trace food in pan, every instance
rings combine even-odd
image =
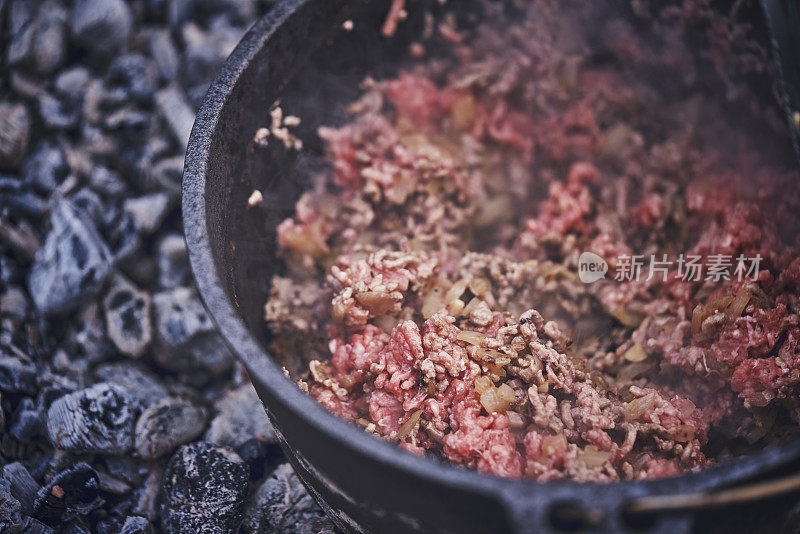
[[[795,431],[800,421],[800,273],[797,174],[782,148],[781,123],[761,108],[747,121],[729,111],[751,97],[731,72],[747,68],[731,50],[697,61],[677,31],[693,14],[658,11],[660,33],[643,36],[622,20],[587,29],[584,8],[537,0],[526,4],[515,25],[502,31],[489,22],[461,32],[451,19],[439,29],[452,48],[446,59],[416,61],[392,78],[364,81],[362,97],[348,106],[349,122],[319,129],[329,164],[276,231],[288,274],[274,277],[266,315],[275,355],[303,355],[305,366],[291,370],[301,387],[331,412],[404,449],[504,477],[606,481],[664,477],[702,468]],[[700,81],[707,66],[715,66],[723,97]],[[505,16],[489,6],[486,21]]]

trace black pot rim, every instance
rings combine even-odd
[[[571,489],[580,495],[602,486],[629,495],[658,494],[688,488],[698,491],[742,480],[785,463],[800,451],[800,435],[767,447],[745,458],[668,478],[643,481],[628,481],[605,483],[581,483],[569,481],[539,482],[527,479],[507,479],[480,473],[429,458],[419,457],[371,436],[327,411],[288,378],[246,327],[225,291],[222,277],[214,261],[206,217],[206,174],[211,156],[212,139],[223,109],[238,79],[278,27],[298,9],[313,0],[282,0],[267,14],[255,23],[225,62],[206,94],[193,126],[186,155],[182,187],[182,206],[184,231],[191,267],[201,297],[227,343],[244,364],[252,380],[267,390],[296,416],[358,453],[418,477],[478,492],[500,494],[528,492],[550,488]]]

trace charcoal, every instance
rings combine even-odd
[[[9,285],[4,293],[0,296],[0,314],[13,317],[17,319],[24,319],[27,315],[29,307],[29,302],[26,294],[20,287]],[[0,264],[0,269],[4,268]]]
[[[72,5],[70,20],[71,33],[75,42],[89,51],[103,55],[111,54],[125,45],[130,34],[132,23],[132,13],[125,0],[76,0]]]
[[[192,440],[203,432],[206,421],[206,413],[204,409],[183,398],[173,397],[166,397],[148,407],[141,415],[136,425],[135,432],[135,451],[144,459],[154,459],[172,451],[177,447]]]
[[[68,15],[66,9],[54,2],[46,2],[38,14],[36,22],[36,32],[33,40],[31,53],[35,69],[41,74],[46,74],[55,71],[62,65],[66,54],[66,23]]]
[[[32,516],[47,525],[56,526],[62,522],[66,522],[85,515],[102,505],[103,501],[98,495],[99,487],[99,477],[96,471],[84,462],[80,462],[55,475],[49,483],[40,489],[34,502]]]
[[[102,165],[96,165],[89,176],[89,182],[94,190],[103,195],[109,197],[117,197],[126,192],[127,187],[116,172]]]
[[[179,192],[183,169],[183,158],[179,157],[172,157],[163,159],[157,162],[152,169],[152,182],[170,191]]]
[[[33,154],[25,163],[23,169],[24,179],[42,192],[49,194],[58,186],[67,175],[69,171],[66,159],[61,149],[49,142],[45,141],[38,145]]]
[[[68,451],[83,451],[110,454],[121,454],[126,452],[132,447],[133,428],[135,419],[133,402],[123,388],[113,384],[101,383],[88,388],[62,397],[51,404],[47,416],[47,428],[50,440],[55,447]]]
[[[113,280],[103,302],[108,336],[122,353],[136,357],[140,356],[150,343],[151,337],[150,304],[150,296],[137,288],[129,281],[123,277],[118,275]]]
[[[148,103],[152,100],[156,90],[157,80],[156,68],[150,60],[139,54],[132,53],[121,55],[114,59],[109,68],[106,78],[106,87],[118,88],[125,92],[126,96],[135,102]]]
[[[73,355],[85,358],[88,363],[94,364],[105,360],[113,354],[115,349],[113,344],[106,334],[105,326],[99,305],[92,303],[83,308],[77,315],[79,319],[78,324],[70,330],[72,339],[74,343],[70,344],[70,351]]]
[[[91,534],[90,530],[83,522],[75,520],[77,521],[71,521],[65,526],[60,528],[61,534]]]
[[[179,368],[183,363],[175,358],[174,350],[181,348],[191,339],[198,334],[213,331],[213,326],[209,317],[194,289],[186,287],[181,287],[175,289],[158,293],[153,296],[153,300],[157,334],[162,347],[159,363],[169,368]]]
[[[114,456],[105,458],[105,463],[108,473],[118,479],[126,482],[131,485],[140,486],[147,474],[146,466],[140,460],[128,455],[126,456]]]
[[[9,40],[6,52],[6,60],[9,65],[15,65],[24,61],[30,56],[35,35],[35,3],[29,0],[15,0],[10,3],[8,17],[8,24]]]
[[[104,215],[108,209],[97,194],[88,187],[83,187],[75,193],[68,197],[71,204],[76,208],[82,211],[91,218],[93,223],[99,228],[102,228],[104,221]]]
[[[135,364],[127,362],[105,364],[100,366],[94,371],[98,380],[116,384],[125,390],[137,408],[143,409],[168,394],[167,389],[161,384],[156,376]]]
[[[176,77],[178,72],[179,60],[178,54],[168,30],[157,30],[151,36],[149,42],[149,51],[156,64],[162,82],[172,82]]]
[[[259,398],[251,384],[245,384],[237,389],[230,391],[215,404],[216,417],[212,421],[204,439],[208,442],[236,448],[251,438],[258,438],[268,443],[274,443],[277,439]]]
[[[0,102],[0,168],[15,168],[22,160],[27,149],[31,127],[29,115],[27,109],[23,104],[8,102]]]
[[[12,531],[20,529],[23,521],[22,506],[18,499],[13,496],[11,489],[11,484],[6,480],[0,478],[0,532],[7,531]]]
[[[180,448],[169,461],[164,474],[160,508],[162,529],[166,534],[190,532],[196,530],[207,532],[232,532],[238,529],[242,521],[248,481],[248,468],[238,455],[226,448],[219,448],[203,442],[196,442]]]
[[[105,227],[105,235],[111,248],[113,255],[116,260],[121,260],[130,257],[137,249],[141,241],[138,226],[131,214],[121,208],[115,207],[106,211],[106,216],[104,221]]]
[[[0,391],[12,393],[22,393],[31,394],[35,393],[35,386],[38,371],[33,364],[25,363],[15,356],[8,356],[0,355]]]
[[[27,515],[31,513],[34,501],[40,488],[40,486],[26,468],[19,462],[13,462],[4,466],[2,470],[2,479],[8,482],[11,494],[20,502],[22,512]]]
[[[271,443],[263,439],[254,437],[247,440],[235,449],[236,453],[249,465],[250,471],[250,477],[251,481],[257,481],[263,479],[266,473],[276,466],[278,463],[286,461],[280,446],[277,442]]]
[[[139,197],[126,199],[124,202],[124,209],[133,219],[140,230],[146,234],[150,234],[159,228],[170,206],[170,196],[163,192],[158,192]]]
[[[26,517],[23,521],[22,528],[23,528],[22,532],[25,534],[51,534],[56,531],[54,529],[35,519],[31,517]]]
[[[158,281],[159,286],[163,288],[174,288],[186,284],[190,279],[190,271],[188,259],[188,254],[183,237],[178,234],[168,234],[160,240],[157,249]]]
[[[131,486],[125,482],[107,473],[101,471],[98,472],[99,480],[99,488],[104,492],[116,495],[123,495],[131,491]]]
[[[277,467],[273,473],[260,485],[248,503],[243,528],[249,532],[280,533],[289,531],[298,532],[312,532],[315,527],[317,532],[333,531],[333,527],[325,518],[324,514],[306,490],[287,462]]]
[[[24,399],[28,402],[17,411],[8,433],[15,438],[18,442],[26,443],[31,441],[42,433],[44,426],[43,416],[30,399]]]
[[[22,216],[37,219],[42,216],[46,208],[46,203],[40,198],[32,192],[24,190],[0,192],[0,205],[3,205],[14,213],[21,214]]]
[[[117,133],[122,136],[126,143],[133,145],[142,143],[147,137],[148,131],[150,127],[151,116],[148,112],[140,111],[132,107],[125,107],[114,112],[106,116],[104,123],[106,128]]]
[[[170,129],[175,140],[182,149],[186,148],[194,121],[194,112],[185,98],[183,92],[174,87],[169,87],[159,91],[156,96],[156,100],[158,108]]]
[[[76,66],[63,71],[56,77],[54,85],[58,94],[67,97],[82,96],[86,91],[91,80],[91,73],[87,68],[80,66]]]
[[[205,375],[218,376],[229,370],[235,361],[234,356],[227,345],[218,332],[213,331],[200,334],[187,342],[179,356],[180,366],[187,367],[199,371]]]
[[[51,214],[52,228],[42,248],[37,254],[30,274],[29,287],[33,300],[40,312],[49,315],[62,314],[74,309],[87,299],[92,297],[99,292],[111,272],[111,252],[98,233],[93,223],[66,200],[62,199],[55,204]]]
[[[153,530],[149,522],[146,518],[137,516],[128,516],[118,534],[152,534]]]
[[[50,128],[57,130],[65,130],[75,128],[79,123],[81,116],[81,106],[73,102],[68,98],[57,98],[48,93],[44,92],[39,97],[39,109],[40,115],[45,125]]]

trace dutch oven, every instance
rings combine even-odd
[[[591,484],[501,479],[409,454],[335,417],[302,392],[265,349],[269,335],[262,316],[270,279],[280,266],[275,254],[275,225],[291,212],[314,162],[276,150],[255,150],[251,142],[255,131],[266,123],[270,106],[280,98],[304,119],[306,138],[313,138],[313,126],[341,121],[330,101],[351,101],[358,93],[358,85],[365,75],[387,73],[404,56],[410,37],[424,24],[412,14],[392,40],[381,37],[379,29],[389,1],[285,0],[253,26],[227,60],[209,90],[195,122],[187,151],[183,185],[183,212],[185,233],[192,267],[202,297],[220,331],[245,366],[286,453],[305,486],[343,532],[559,532],[568,530],[620,532],[682,532],[690,528],[695,508],[721,502],[734,502],[797,487],[797,477],[718,493],[779,472],[800,456],[800,438],[769,446],[745,458],[681,476],[649,481]],[[268,199],[259,209],[247,209],[247,199],[256,188]],[[343,21],[354,20],[354,32],[341,31]],[[312,141],[306,150],[322,152]]]

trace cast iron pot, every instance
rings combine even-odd
[[[407,37],[420,28],[414,17],[401,26],[401,34],[388,41],[377,32],[388,8],[388,1],[284,0],[251,29],[224,65],[209,90],[193,128],[186,158],[183,186],[184,228],[192,267],[201,296],[227,342],[246,367],[286,453],[306,487],[343,532],[558,532],[563,530],[677,532],[689,530],[693,516],[685,511],[646,518],[626,513],[630,504],[641,497],[708,492],[739,484],[787,465],[800,455],[800,443],[797,439],[767,448],[747,458],[694,473],[661,480],[607,484],[543,483],[496,478],[413,455],[372,437],[327,412],[289,380],[265,348],[269,336],[262,317],[270,277],[279,267],[275,256],[274,225],[290,213],[313,163],[276,147],[260,150],[250,143],[257,129],[267,124],[270,105],[280,98],[303,118],[310,138],[313,126],[343,120],[327,102],[352,100],[363,76],[397,62],[407,48]],[[256,208],[246,209],[247,199],[255,188],[263,191],[266,201]],[[356,31],[343,35],[340,24],[349,18],[355,21]],[[304,151],[319,152],[320,146],[308,146]]]

